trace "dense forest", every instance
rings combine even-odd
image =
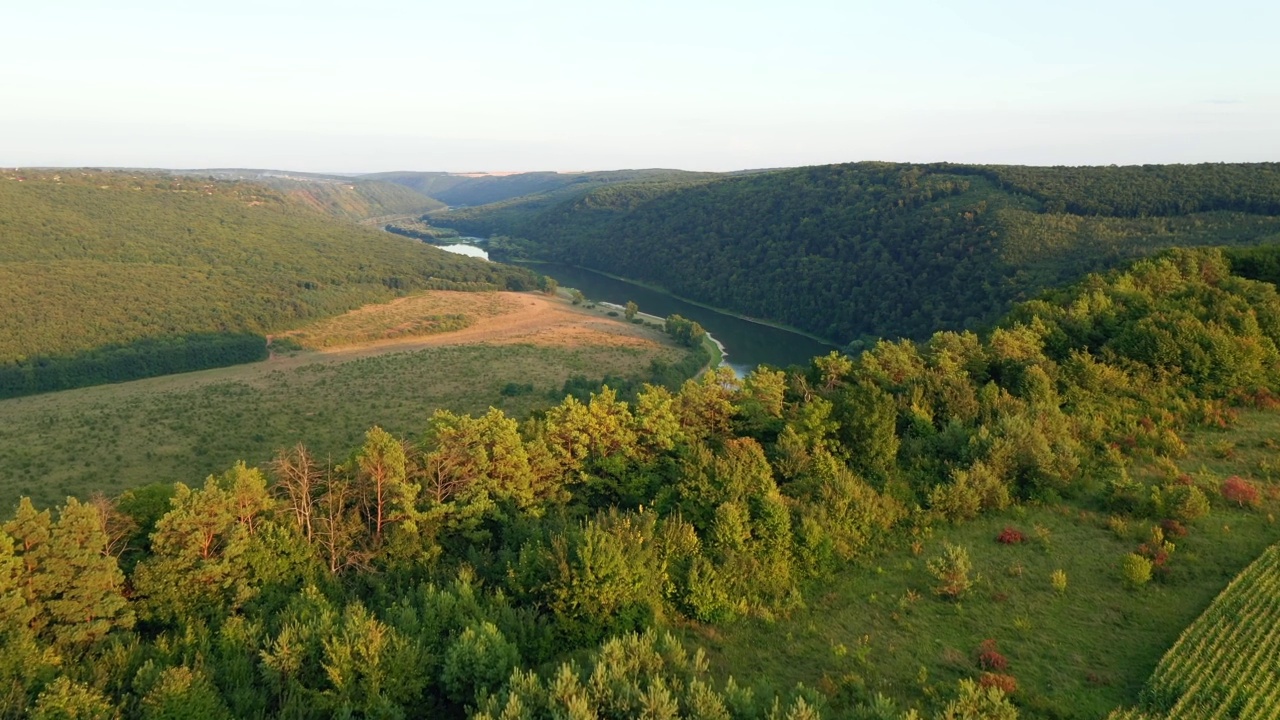
[[[416,242],[335,219],[287,194],[257,184],[151,174],[67,170],[7,172],[0,179],[0,359],[9,378],[57,365],[57,387],[72,387],[121,370],[102,370],[106,356],[162,348],[192,334],[263,335],[420,289],[483,289],[532,287],[533,276],[528,271],[455,256]],[[193,370],[228,354],[211,352],[177,354],[140,366],[171,367],[173,357],[191,356]]]
[[[882,341],[856,358],[834,353],[788,372],[761,367],[743,379],[714,371],[674,391],[647,386],[626,402],[608,387],[521,421],[494,410],[477,418],[438,411],[413,438],[395,438],[375,426],[346,458],[317,458],[303,446],[284,449],[267,468],[236,466],[202,484],[157,484],[114,498],[70,499],[53,513],[22,502],[0,531],[0,711],[3,717],[126,717],[699,718],[960,718],[1075,717],[1073,705],[1019,684],[992,640],[969,668],[871,689],[852,680],[836,688],[756,688],[710,672],[703,654],[668,631],[682,627],[724,628],[748,618],[779,617],[801,606],[833,576],[885,571],[870,559],[887,546],[922,545],[932,532],[1009,508],[1052,504],[1105,510],[1118,523],[1161,522],[1151,540],[1122,558],[1126,574],[1107,581],[1140,589],[1178,561],[1171,538],[1185,536],[1214,507],[1272,502],[1246,479],[1223,484],[1176,473],[1185,431],[1231,424],[1240,407],[1275,407],[1280,384],[1280,300],[1274,285],[1237,277],[1219,250],[1176,250],[1019,305],[986,334],[943,331],[920,343]],[[965,547],[949,544],[920,561],[931,587],[899,602],[949,604],[961,615],[975,577]],[[1139,459],[1172,469],[1149,480],[1128,471]],[[1066,593],[1068,577],[1051,580]]]
[[[445,204],[401,184],[353,176],[257,169],[197,169],[152,171],[198,180],[247,181],[274,189],[304,205],[344,219],[359,221],[418,214],[442,209]]]
[[[504,235],[503,247],[532,258],[562,261],[661,286],[680,296],[750,316],[778,321],[860,348],[878,337],[926,338],[933,332],[991,325],[1017,301],[1031,299],[1041,291],[1170,247],[1249,244],[1280,240],[1280,164],[1068,168],[860,163],[677,181],[667,177],[536,196],[430,215],[432,225],[454,228],[468,235]]]
[[[376,181],[398,184],[451,206],[459,207],[476,206],[535,196],[555,198],[610,184],[630,182],[649,182],[680,179],[713,178],[714,174],[662,169],[643,169],[576,173],[534,172],[503,175],[442,173],[438,172],[398,172],[378,173],[361,176],[361,180]]]

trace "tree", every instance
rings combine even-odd
[[[216,720],[230,719],[231,715],[208,677],[201,671],[182,666],[166,668],[155,676],[152,685],[145,693],[140,703],[140,717],[144,720],[181,720],[185,719]]]
[[[629,300],[626,304],[624,313],[625,317],[629,322],[635,319],[638,312],[638,305],[633,301]]]
[[[152,556],[140,563],[134,574],[134,582],[146,613],[157,619],[179,620],[190,617],[217,617],[231,608],[238,608],[258,594],[260,587],[251,559],[255,537],[268,523],[267,517],[273,505],[261,472],[239,463],[219,478],[210,475],[202,489],[193,490],[179,482],[169,510],[157,523],[152,538]]]
[[[116,709],[103,694],[83,684],[72,680],[65,676],[59,676],[39,694],[31,720],[111,720],[117,716]]]
[[[942,554],[929,560],[927,564],[928,569],[938,582],[934,589],[935,593],[944,598],[955,600],[963,596],[972,586],[971,572],[973,567],[967,551],[964,547],[945,542]]]
[[[303,444],[299,444],[289,451],[280,450],[272,464],[276,492],[281,495],[300,532],[309,543],[313,540],[315,529],[316,501],[321,483],[321,475],[309,452]]]
[[[408,482],[406,453],[401,442],[376,425],[366,433],[366,441],[357,458],[358,474],[358,493],[363,512],[375,547],[382,546],[384,530],[388,525],[412,518],[419,487]]]
[[[49,621],[43,602],[45,592],[39,575],[41,550],[50,537],[52,524],[49,510],[37,512],[28,497],[22,497],[14,518],[4,525],[3,530],[15,541],[17,554],[21,562],[21,568],[17,571],[15,579],[20,579],[21,587],[19,591],[23,598],[26,612],[30,614],[31,629],[38,633]]]
[[[506,639],[498,628],[489,621],[467,626],[445,653],[441,682],[450,700],[459,705],[469,704],[500,688],[520,662],[519,652],[515,645]]]
[[[107,552],[109,541],[97,508],[79,503],[75,498],[68,498],[67,504],[60,509],[58,522],[53,528],[48,543],[35,551],[39,556],[39,584],[45,608],[51,620],[55,639],[61,644],[84,647],[101,638],[117,627],[127,629],[133,626],[134,614],[123,594],[124,577],[113,556]]]
[[[323,666],[330,689],[325,692],[332,708],[338,716],[384,717],[397,715],[402,707],[412,703],[427,682],[421,671],[422,653],[418,644],[379,620],[358,601],[346,607],[340,622],[334,633],[323,641]]]

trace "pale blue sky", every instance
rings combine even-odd
[[[313,171],[602,169],[648,167],[724,170],[869,160],[1079,164],[1280,160],[1280,53],[1275,52],[1280,2],[975,2],[709,2],[478,1],[178,0],[4,0],[0,13],[0,164],[189,167],[271,167]]]

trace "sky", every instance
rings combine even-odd
[[[898,0],[874,2],[668,0],[585,2],[330,0],[113,0],[6,0],[0,19],[0,166],[207,167],[275,168],[321,172],[592,170],[655,167],[718,171],[873,160],[1057,165],[1280,161],[1280,53],[1274,52],[1280,2],[1088,1],[1065,3]]]

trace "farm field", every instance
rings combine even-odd
[[[655,329],[626,324],[558,300],[528,294],[439,292],[369,307],[300,330],[306,341],[331,350],[280,352],[266,362],[0,401],[0,505],[10,506],[23,494],[50,506],[72,494],[84,497],[97,490],[111,495],[144,483],[181,481],[192,485],[242,459],[252,464],[270,459],[277,449],[305,441],[321,458],[354,450],[369,427],[376,424],[401,437],[417,436],[435,408],[478,414],[493,405],[516,417],[560,400],[556,394],[571,376],[642,375],[655,358],[672,363],[684,354]],[[411,308],[429,315],[442,309],[464,318],[465,330],[430,335],[385,337],[386,331],[404,323]],[[501,392],[510,383],[532,386],[532,391],[509,397]]]
[[[1152,522],[1109,523],[1109,515],[1084,506],[1019,507],[960,525],[938,524],[932,532],[893,543],[899,548],[835,572],[833,579],[805,592],[806,604],[781,617],[751,619],[727,626],[686,625],[684,637],[707,650],[713,670],[742,682],[766,681],[781,689],[799,682],[854,703],[870,703],[877,692],[893,701],[900,710],[946,694],[957,680],[982,674],[977,658],[983,640],[993,639],[1018,687],[1012,698],[1026,717],[1101,718],[1117,706],[1134,704],[1160,659],[1241,569],[1280,538],[1274,499],[1257,510],[1241,510],[1216,497],[1212,511],[1175,542],[1166,577],[1133,591],[1124,585],[1121,561],[1150,535]],[[1250,411],[1230,430],[1199,430],[1187,435],[1189,451],[1179,468],[1207,486],[1237,474],[1274,488],[1274,446],[1280,439],[1280,413]],[[946,602],[935,596],[926,561],[939,554],[945,542],[966,547],[972,559],[976,584],[960,602]],[[1023,532],[1026,542],[1006,546],[995,538],[1009,526]],[[1066,572],[1066,592],[1057,592],[1050,579],[1054,570]]]
[[[1280,680],[1275,669],[1280,646],[1280,546],[1272,546],[1256,561],[1243,571],[1198,619],[1187,628],[1157,666],[1143,694],[1142,708],[1113,713],[1115,720],[1163,717],[1197,719],[1231,718],[1258,719],[1280,717]]]

